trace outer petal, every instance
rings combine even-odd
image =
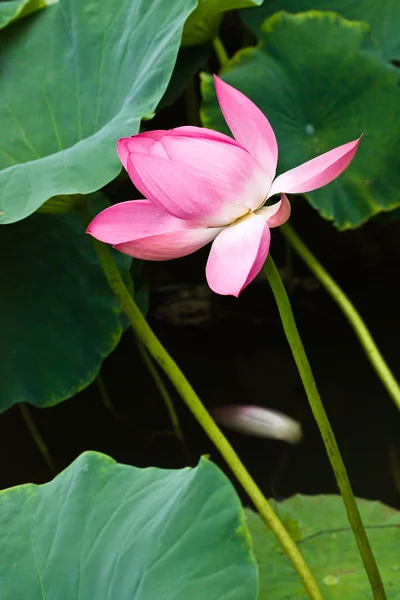
[[[340,146],[278,176],[273,183],[269,192],[268,197],[280,192],[293,193],[305,193],[317,189],[326,185],[335,179],[345,170],[352,160],[356,152],[361,139],[361,136],[359,139]]]
[[[200,139],[205,139],[227,143],[236,146],[241,147],[240,144],[231,137],[217,131],[202,127],[192,126],[181,126],[173,129],[168,130],[168,135],[172,136],[189,137]]]
[[[154,235],[189,229],[196,227],[191,222],[178,219],[151,202],[147,200],[136,200],[123,202],[113,205],[99,213],[92,221],[87,229],[87,233],[99,240],[111,244],[117,244]]]
[[[209,183],[198,174],[183,165],[162,157],[136,153],[129,155],[127,167],[131,179],[141,193],[161,208],[177,218],[199,222],[204,225],[217,226],[228,224],[248,211],[247,207],[234,204],[224,203]]]
[[[127,138],[122,138],[117,141],[117,152],[122,163],[127,171],[127,160],[130,153],[135,153],[157,155],[167,157],[167,155],[162,145],[159,140],[168,132],[164,130],[155,130],[150,132],[146,132]]]
[[[251,153],[264,170],[267,184],[270,185],[275,175],[278,153],[278,148],[274,132],[269,122],[265,116],[256,105],[243,94],[214,75],[214,79],[218,101],[222,112],[229,127],[236,140]]]
[[[266,178],[259,165],[247,151],[237,144],[207,137],[196,138],[173,135],[163,137],[162,143],[169,157],[178,164],[185,166],[196,173],[207,182],[208,187],[213,190],[214,194],[225,202],[244,205],[252,209],[259,207],[265,199],[269,190],[270,182]]]
[[[291,212],[291,206],[289,201],[286,195],[282,193],[281,200],[273,205],[264,207],[256,211],[255,214],[260,215],[265,219],[269,227],[271,228],[279,226],[285,223],[289,219]]]
[[[126,138],[119,139],[117,143],[117,152],[123,165],[127,170],[127,158],[130,152],[161,155],[167,158],[167,154],[159,149],[159,145],[154,143],[164,137],[169,136],[177,136],[189,138],[205,139],[222,142],[236,146],[241,147],[235,140],[224,134],[206,128],[190,126],[183,126],[168,130],[156,130],[145,132]],[[157,154],[157,148],[159,151]]]
[[[112,244],[120,251],[135,257],[147,260],[168,260],[189,254],[194,252],[214,239],[223,230],[219,228],[206,228],[175,218],[147,200],[138,200],[119,203],[106,209],[97,215],[86,231],[98,240]]]
[[[115,245],[116,249],[124,253],[134,257],[146,260],[161,261],[177,258],[193,253],[213,240],[222,230],[222,228],[204,228],[198,227],[194,228],[153,235],[143,238]]]
[[[241,219],[238,223],[223,230],[217,237],[212,245],[206,268],[206,273],[208,284],[213,291],[222,295],[233,295],[238,297],[240,293],[255,277],[260,271],[268,254],[270,242],[270,233],[268,225],[263,217],[253,213]]]

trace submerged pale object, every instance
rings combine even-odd
[[[292,444],[298,443],[303,438],[301,424],[289,417],[279,412],[258,406],[232,405],[228,405],[214,408],[211,412],[216,422],[227,427],[232,430],[255,437],[271,438],[286,441]]]

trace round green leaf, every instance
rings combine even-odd
[[[183,31],[182,42],[182,46],[190,46],[203,44],[211,40],[218,35],[218,30],[224,13],[230,10],[249,7],[260,6],[264,0],[199,0],[197,8],[190,14],[187,20]]]
[[[276,505],[277,513],[297,543],[319,586],[325,600],[372,600],[371,588],[352,533],[341,498],[334,495],[305,496],[297,495]],[[259,600],[305,600],[309,598],[300,585],[298,576],[273,535],[265,526],[259,516],[250,510],[246,510],[246,521],[253,540],[253,548],[259,567],[260,587]],[[389,507],[377,502],[358,500],[359,509],[382,577],[388,600],[400,600],[400,513]]]
[[[2,0],[0,3],[0,30],[15,20],[27,15],[47,5],[44,0]]]
[[[203,458],[197,467],[173,471],[154,468],[142,469],[117,464],[106,456],[89,451],[82,455],[67,469],[46,485],[23,485],[0,493],[0,589],[3,600],[50,600],[58,598],[73,600],[225,600],[255,600],[257,593],[257,572],[255,562],[248,545],[240,502],[231,484],[215,465]]]
[[[369,42],[368,25],[344,20],[333,13],[312,12],[299,15],[279,13],[265,21],[260,47],[240,50],[224,70],[223,79],[243,92],[260,107],[273,125],[279,146],[279,159],[278,172],[283,172],[341,144],[355,139],[364,133],[357,155],[347,170],[331,184],[308,194],[307,198],[323,217],[330,220],[340,229],[357,227],[379,212],[392,210],[400,205],[400,171],[397,166],[400,152],[400,71],[387,65]],[[226,126],[218,106],[211,77],[204,74],[202,89],[204,103],[202,115],[204,125],[226,131]]]
[[[73,395],[88,385],[96,376],[103,360],[113,349],[121,337],[120,308],[109,287],[83,225],[76,215],[43,215],[35,214],[21,222],[1,227],[0,254],[3,258],[1,270],[0,321],[0,377],[1,383],[0,412],[20,401],[43,407],[53,405]],[[131,259],[115,251],[115,257],[122,272],[127,275]]]
[[[92,192],[98,190],[117,176],[122,168],[115,148],[117,138],[138,133],[141,117],[154,111],[165,90],[174,66],[185,19],[196,4],[196,0],[121,0],[117,3],[112,0],[62,0],[2,30],[0,34],[1,61],[0,80],[0,190],[0,222],[11,223],[26,217],[52,196]]]
[[[311,10],[335,11],[347,19],[366,22],[371,26],[371,30],[374,36],[379,42],[386,58],[394,60],[400,60],[400,2],[396,0],[271,0],[256,9],[242,11],[241,15],[244,21],[254,32],[258,37],[263,21],[268,17],[281,10],[293,13]]]

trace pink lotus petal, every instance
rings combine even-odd
[[[128,165],[128,159],[132,153],[150,155],[157,155],[168,158],[163,145],[158,141],[168,132],[165,130],[153,130],[155,131],[146,132],[127,138],[122,138],[117,141],[117,151],[120,159],[124,167],[132,179]],[[146,186],[139,176],[139,174],[135,172],[135,179],[133,182],[139,191],[145,196],[151,198],[151,192]]]
[[[205,139],[227,143],[236,146],[241,147],[241,145],[231,137],[227,135],[214,130],[202,127],[190,126],[181,126],[176,128],[175,128],[168,131],[167,134],[171,136],[190,137],[200,139]]]
[[[113,205],[99,213],[92,221],[87,229],[87,233],[99,240],[111,244],[118,244],[147,237],[154,235],[180,231],[195,227],[191,222],[178,219],[165,211],[158,206],[147,200],[136,200],[123,202]]]
[[[207,264],[206,273],[208,284],[213,291],[222,295],[232,295],[238,297],[240,293],[254,278],[260,272],[268,253],[270,242],[270,231],[265,219],[261,216],[252,213],[241,219],[238,223],[224,229],[213,242]]]
[[[127,169],[131,179],[141,193],[161,208],[177,218],[194,221],[209,226],[221,226],[231,222],[246,213],[248,209],[244,206],[225,203],[218,197],[210,184],[197,173],[185,166],[174,161],[157,156],[136,153],[129,155]]]
[[[170,130],[150,130],[148,131],[142,132],[133,136],[130,137],[132,138],[125,138],[128,140],[133,140],[139,137],[142,138],[148,138],[153,140],[154,141],[159,140],[167,134],[168,134]]]
[[[255,214],[260,215],[265,219],[267,223],[270,228],[277,227],[285,223],[289,219],[291,212],[291,206],[289,201],[286,195],[282,193],[281,200],[274,204],[270,206],[266,206],[256,211],[255,210]]]
[[[211,413],[216,422],[221,424],[235,431],[256,437],[279,439],[294,444],[299,442],[302,438],[302,431],[301,426],[298,422],[287,416],[279,412],[256,406],[227,405],[214,408]]]
[[[127,168],[127,157],[130,152],[135,153],[156,154],[153,147],[158,147],[153,143],[167,136],[174,137],[176,136],[190,138],[205,139],[222,142],[239,147],[241,146],[232,138],[224,134],[206,128],[190,126],[182,126],[169,130],[155,130],[141,133],[128,138],[122,138],[117,141],[117,151],[120,159],[124,167]],[[158,154],[166,157],[166,152]]]
[[[291,193],[306,193],[324,186],[331,182],[336,178],[345,170],[352,160],[356,152],[361,139],[361,136],[359,139],[340,146],[278,176],[273,183],[269,192],[268,197],[280,192]]]
[[[130,138],[123,138],[117,141],[117,150],[120,159],[125,168],[127,169],[127,155],[134,153],[161,156],[168,159],[168,157],[162,144],[161,140],[163,136],[157,136],[153,137],[148,135],[149,131],[145,133],[136,135]],[[154,132],[157,134],[166,133],[165,132],[158,132]]]
[[[220,108],[229,127],[237,142],[247,149],[263,168],[265,174],[266,184],[270,185],[275,175],[278,153],[278,148],[274,132],[270,124],[265,116],[256,105],[243,94],[214,75],[215,87]]]
[[[198,250],[213,240],[222,230],[222,228],[207,228],[197,227],[153,235],[143,238],[114,245],[116,249],[124,253],[137,258],[145,260],[160,261],[169,260],[185,256]]]
[[[206,181],[207,185],[215,196],[228,203],[240,204],[251,209],[257,208],[265,201],[269,188],[269,184],[266,180],[265,175],[259,165],[248,152],[238,145],[204,137],[200,138],[184,137],[176,136],[166,136],[162,139],[162,143],[169,157],[175,162],[188,168]]]

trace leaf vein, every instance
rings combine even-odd
[[[29,140],[25,131],[21,123],[17,117],[10,108],[8,105],[7,107],[6,107],[11,117],[19,130],[24,141],[26,145],[38,159],[42,157],[40,155]]]

